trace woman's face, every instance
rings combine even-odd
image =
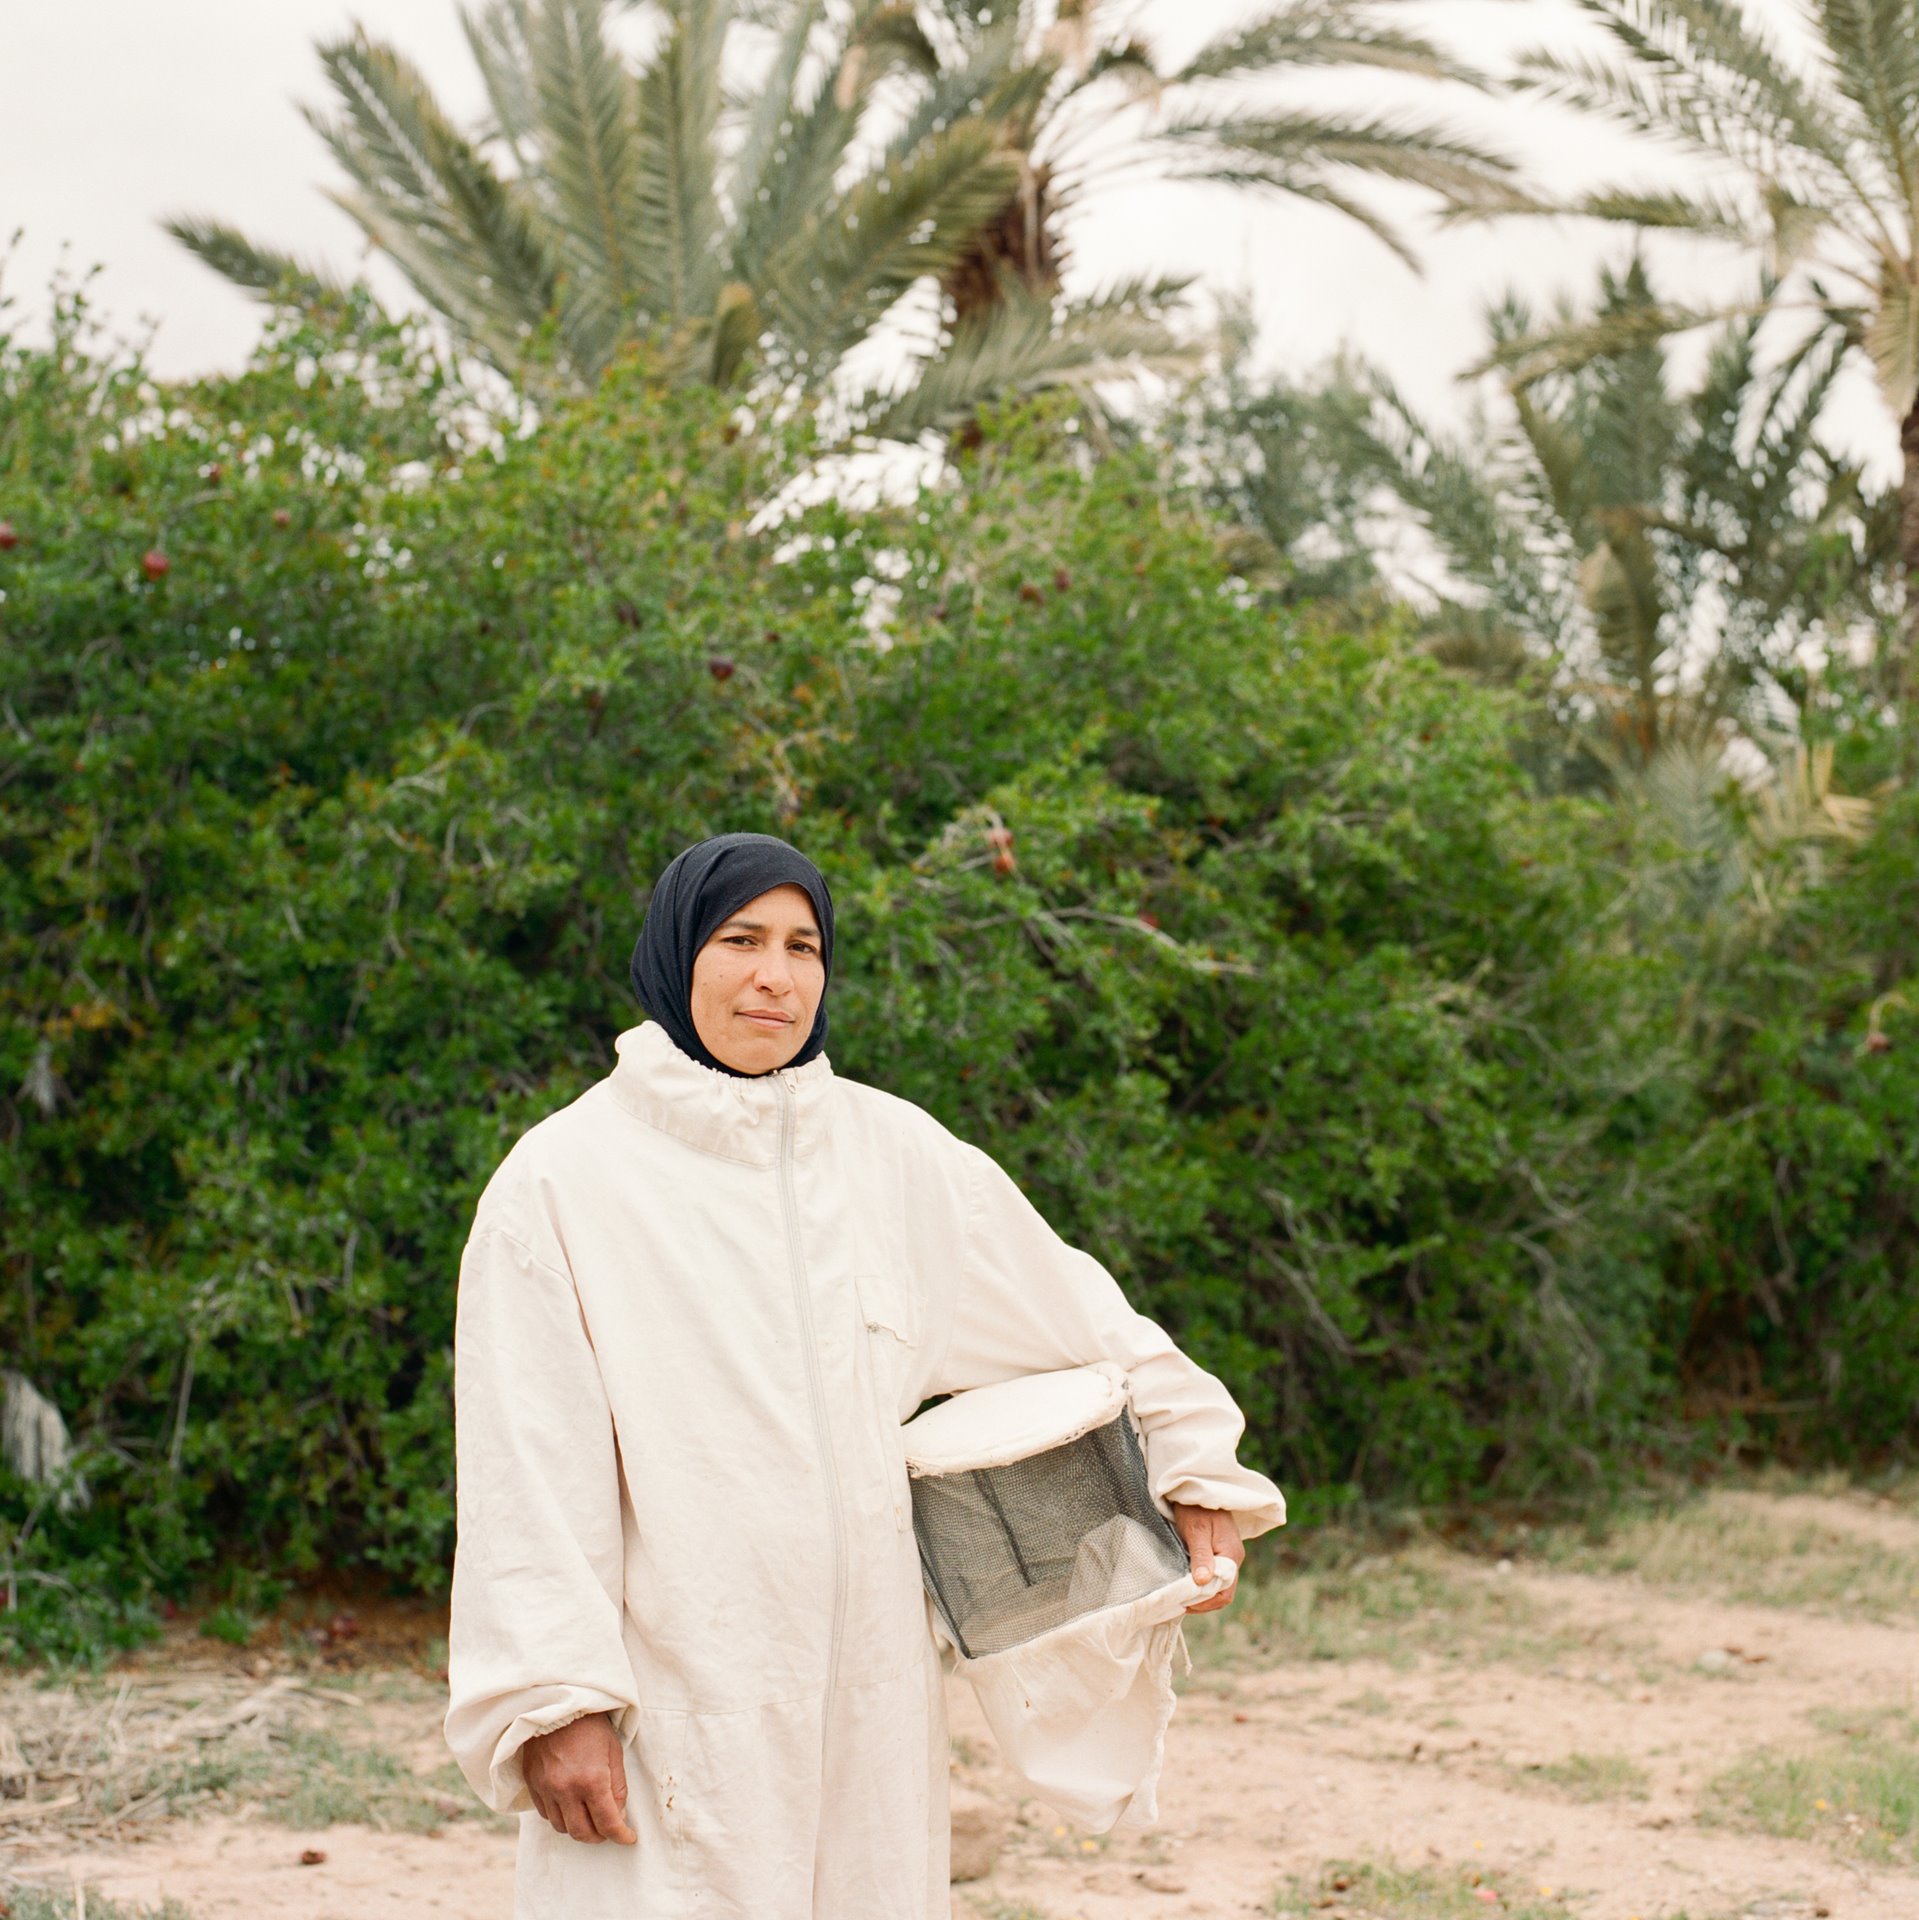
[[[694,960],[690,1010],[696,1034],[713,1057],[741,1074],[755,1075],[784,1067],[801,1049],[811,1032],[825,984],[823,949],[812,903],[803,888],[788,883],[748,901],[713,932]]]

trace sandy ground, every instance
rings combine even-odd
[[[956,1920],[1143,1920],[1255,1914],[1586,1916],[1586,1920],[1919,1919],[1919,1721],[1919,1515],[1832,1492],[1715,1495],[1686,1533],[1643,1544],[1644,1569],[1581,1571],[1579,1555],[1472,1559],[1430,1547],[1353,1568],[1304,1613],[1297,1593],[1273,1592],[1257,1646],[1207,1624],[1171,1737],[1158,1825],[1137,1838],[1088,1840],[1009,1788],[970,1696],[952,1697],[956,1778],[1003,1801],[1012,1835],[991,1878],[954,1888]],[[259,1818],[241,1798],[230,1810],[165,1822],[139,1840],[82,1844],[0,1800],[0,1877],[143,1904],[173,1898],[193,1920],[506,1920],[514,1838],[505,1822],[459,1815],[424,1833],[339,1824],[305,1832]],[[442,1769],[436,1691],[425,1678],[396,1677],[337,1708],[341,1741],[372,1741],[425,1775]],[[1740,1765],[1773,1764],[1799,1785],[1803,1829],[1725,1786]],[[1880,1802],[1808,1796],[1876,1741],[1894,1772]],[[1794,1605],[1725,1597],[1764,1588],[1778,1566],[1803,1590]]]

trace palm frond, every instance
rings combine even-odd
[[[1282,69],[1339,66],[1371,67],[1484,87],[1486,78],[1427,38],[1382,24],[1364,0],[1294,0],[1208,41],[1171,79],[1181,84],[1242,77]]]
[[[848,65],[857,18],[831,27],[824,5],[796,10],[768,77],[767,91],[727,176],[736,212],[730,248],[734,276],[757,286],[762,285],[771,259],[831,197],[860,126],[868,89],[879,69]],[[802,66],[810,51],[823,56],[826,74],[803,105],[794,97]],[[850,70],[859,83],[850,92],[841,82]]]
[[[1063,308],[1008,278],[1002,299],[954,332],[944,348],[915,368],[911,384],[882,394],[869,394],[854,408],[866,431],[883,438],[911,440],[928,431],[952,428],[972,419],[981,405],[1063,386],[1082,391],[1145,371],[1190,368],[1200,351],[1174,342],[1166,316],[1189,282],[1165,279],[1137,280]]]
[[[1392,383],[1375,371],[1366,381],[1375,416],[1357,452],[1371,478],[1384,486],[1420,521],[1456,578],[1479,589],[1499,618],[1538,634],[1564,633],[1566,610],[1564,596],[1553,588],[1540,554],[1541,537],[1553,538],[1549,515],[1515,515],[1509,496],[1511,479],[1469,442],[1443,437],[1427,424]]]
[[[1684,193],[1671,190],[1607,187],[1580,194],[1563,203],[1563,211],[1571,214],[1645,229],[1682,231],[1705,237],[1751,243],[1756,237],[1753,218],[1733,200],[1699,191]]]
[[[1582,551],[1589,547],[1599,475],[1579,423],[1537,402],[1529,391],[1522,387],[1513,394],[1518,432],[1531,457],[1532,469],[1515,492],[1521,506],[1560,534],[1571,546]]]
[[[1327,173],[1355,174],[1419,186],[1446,198],[1474,196],[1508,181],[1513,165],[1506,157],[1433,125],[1412,120],[1294,111],[1248,116],[1200,116],[1170,124],[1156,136],[1192,155],[1177,168],[1183,177],[1224,181],[1325,200],[1351,212],[1350,202],[1328,199],[1323,190]],[[1368,220],[1377,232],[1384,223]]]
[[[967,59],[947,65],[911,108],[894,139],[894,146],[908,146],[957,123],[963,116],[988,119],[1005,128],[1009,144],[1030,144],[1035,124],[1044,111],[1058,71],[1050,61],[1026,61],[1020,55],[1010,11],[1001,8],[984,43],[969,50]]]
[[[1676,137],[1700,149],[1721,150],[1717,120],[1700,112],[1700,103],[1689,89],[1667,94],[1653,73],[1633,66],[1623,67],[1585,55],[1538,47],[1523,51],[1516,57],[1513,85],[1517,91],[1539,95],[1596,117],[1612,119],[1645,137]]]
[[[1732,893],[1741,882],[1735,855],[1734,821],[1726,805],[1731,783],[1720,753],[1706,744],[1676,740],[1661,748],[1638,773],[1621,781],[1627,798],[1645,808],[1686,855],[1710,864],[1715,894]]]
[[[959,49],[959,64],[971,63],[997,46],[1002,63],[1012,58],[1028,38],[1027,0],[1013,0],[1007,5],[983,5],[980,0],[928,0],[926,12],[949,46]]]
[[[1919,200],[1919,21],[1909,0],[1817,0],[1816,16],[1828,57],[1827,68],[1833,87],[1857,108],[1865,128],[1869,130],[1883,171],[1909,209]]]
[[[524,167],[526,146],[534,136],[537,118],[531,47],[533,28],[528,0],[488,0],[484,6],[460,8],[461,27],[486,89],[492,120],[483,137],[499,138]]]
[[[949,267],[975,231],[1000,211],[1019,184],[1017,164],[998,147],[996,129],[982,118],[964,121],[905,150],[896,146],[881,163],[819,212],[769,261],[764,281],[773,297],[782,334],[814,370],[831,365],[866,333],[916,280]]]
[[[1829,210],[1803,202],[1779,188],[1765,194],[1765,220],[1758,219],[1734,198],[1697,189],[1688,192],[1626,185],[1608,186],[1550,199],[1516,183],[1503,183],[1483,190],[1475,200],[1455,195],[1440,214],[1447,223],[1487,220],[1520,214],[1589,218],[1645,230],[1675,231],[1752,246],[1760,243],[1769,225],[1776,271],[1782,273],[1824,230],[1832,217]]]
[[[722,54],[732,11],[731,0],[689,0],[669,13],[670,27],[641,83],[635,156],[637,220],[648,239],[642,299],[649,311],[673,320],[711,317],[724,275],[722,211],[717,191],[718,135],[723,112]]]
[[[1536,665],[1536,654],[1525,630],[1511,624],[1498,609],[1465,606],[1445,600],[1422,625],[1421,636],[1425,652],[1453,671],[1492,686],[1513,686]]]
[[[536,211],[517,187],[501,178],[446,118],[416,69],[399,54],[359,33],[320,46],[321,61],[346,111],[337,121],[308,115],[354,185],[335,199],[394,259],[425,298],[495,352],[539,327],[555,308],[559,275]]]
[[[1834,124],[1829,104],[1816,97],[1788,64],[1753,14],[1737,0],[1579,0],[1580,9],[1598,22],[1638,70],[1651,81],[1663,126],[1744,164],[1787,147],[1815,157],[1842,176],[1847,172],[1846,129]],[[1537,79],[1550,75],[1555,62],[1529,55],[1521,69]]]
[[[1731,480],[1733,484],[1746,485],[1745,456],[1758,372],[1759,320],[1749,316],[1725,326],[1710,348],[1704,374],[1686,409],[1693,433],[1681,477],[1687,498],[1698,499]],[[1762,404],[1769,413],[1786,383],[1782,378]]]
[[[791,0],[767,66],[754,76],[753,85],[740,102],[738,146],[723,176],[734,205],[736,226],[752,220],[756,194],[764,184],[775,155],[791,135],[798,111],[795,96],[803,66],[825,17],[824,0]]]
[[[1768,853],[1811,842],[1833,840],[1854,844],[1869,833],[1878,808],[1873,797],[1845,794],[1835,789],[1833,777],[1834,746],[1829,740],[1809,748],[1804,742],[1796,743],[1789,761],[1775,768],[1773,780],[1759,790],[1748,827],[1759,850]]]
[[[901,69],[929,80],[937,76],[941,69],[940,57],[913,7],[896,0],[873,9],[858,25],[851,42],[884,67]]]
[[[277,304],[333,305],[345,297],[345,287],[328,270],[307,264],[290,255],[257,244],[231,226],[203,216],[180,215],[162,220],[163,228],[203,262],[232,283]]]
[[[1919,287],[1915,287],[1913,263],[1888,259],[1882,262],[1877,297],[1865,332],[1865,346],[1894,420],[1904,421],[1919,390]]]
[[[1910,0],[1810,0],[1803,10],[1813,62],[1783,52],[1752,0],[1577,0],[1581,10],[1604,29],[1621,61],[1539,51],[1522,57],[1522,86],[1732,162],[1745,172],[1756,211],[1751,217],[1716,196],[1608,189],[1587,195],[1573,210],[1640,226],[1681,228],[1763,246],[1769,273],[1811,279],[1814,306],[1855,329],[1895,418],[1903,419],[1919,387],[1919,239],[1919,11]],[[1807,272],[1830,237],[1840,243],[1816,280]],[[1843,282],[1848,298],[1835,300],[1824,287]]]
[[[1648,337],[1599,358],[1573,386],[1578,423],[1594,465],[1606,483],[1594,491],[1598,507],[1639,509],[1656,501],[1681,444],[1684,419],[1672,396],[1660,340]],[[1643,257],[1636,254],[1622,271],[1602,271],[1598,319],[1628,332],[1639,316],[1660,310]]]
[[[1152,50],[1143,40],[1131,39],[1121,43],[1099,47],[1072,88],[1076,91],[1082,91],[1109,80],[1117,80],[1125,92],[1134,97],[1156,97],[1171,83],[1162,73]]]
[[[1501,343],[1468,370],[1468,377],[1503,369],[1517,385],[1528,385],[1553,375],[1574,373],[1602,358],[1615,357],[1725,319],[1729,311],[1684,307],[1662,301],[1641,307],[1578,319]]]
[[[1748,524],[1753,533],[1763,533],[1791,508],[1791,492],[1816,444],[1818,426],[1843,370],[1847,346],[1843,328],[1830,324],[1811,332],[1792,355],[1761,382],[1755,365],[1748,378],[1758,397],[1749,450],[1735,469],[1748,488]],[[1757,327],[1730,331],[1749,331],[1756,340]]]
[[[1726,559],[1737,571],[1741,603],[1727,616],[1751,634],[1728,638],[1721,648],[1728,672],[1750,679],[1762,656],[1787,652],[1796,639],[1795,608],[1823,616],[1828,606],[1824,581],[1832,581],[1842,599],[1847,588],[1830,563],[1842,548],[1848,556],[1864,501],[1858,471],[1829,455],[1817,432],[1850,350],[1843,328],[1833,323],[1812,332],[1784,362],[1767,372],[1758,365],[1759,325],[1751,321],[1729,327],[1712,352],[1704,380],[1689,404],[1690,430],[1676,473],[1680,538]]]
[[[632,82],[605,38],[606,0],[541,0],[530,48],[543,180],[550,188],[553,219],[568,277],[569,294],[586,322],[614,337],[622,331],[650,278],[645,258],[656,237],[643,231],[639,215],[639,165]]]

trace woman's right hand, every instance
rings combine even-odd
[[[627,1791],[621,1744],[608,1713],[589,1714],[551,1732],[528,1740],[520,1753],[524,1777],[536,1810],[558,1832],[589,1845],[608,1840],[625,1845],[636,1845],[636,1836],[623,1817]]]

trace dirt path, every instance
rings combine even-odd
[[[1259,1913],[1447,1920],[1478,1913],[1599,1920],[1919,1920],[1919,1517],[1839,1494],[1803,1493],[1727,1493],[1588,1547],[1555,1540],[1498,1565],[1429,1548],[1272,1581],[1247,1596],[1231,1633],[1207,1623],[1171,1738],[1158,1827],[1131,1839],[1084,1839],[1011,1790],[969,1696],[953,1696],[956,1778],[1005,1802],[1014,1823],[995,1874],[954,1890],[961,1920],[1169,1920]],[[434,1686],[420,1677],[375,1674],[332,1687],[306,1720],[303,1782],[243,1766],[202,1817],[163,1820],[142,1836],[84,1843],[0,1800],[0,1876],[62,1889],[79,1876],[100,1895],[136,1905],[173,1898],[193,1920],[391,1920],[405,1914],[501,1920],[510,1912],[512,1825],[465,1813],[448,1787]],[[293,1825],[258,1817],[263,1796]]]

